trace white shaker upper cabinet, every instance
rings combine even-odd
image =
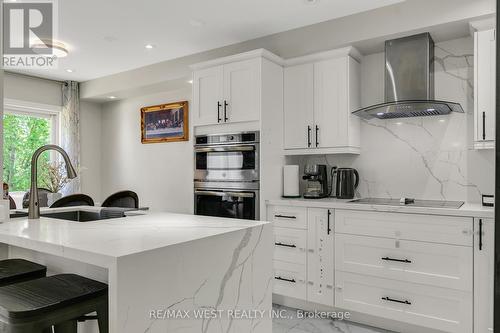
[[[496,75],[496,33],[494,28],[489,30],[477,31],[474,34],[474,53],[475,58],[474,62],[475,68],[474,81],[475,85],[474,90],[475,90],[474,113],[475,117],[474,140],[474,148],[481,149],[494,148],[495,140],[495,121],[496,105],[495,101]]]
[[[494,281],[494,221],[487,219],[474,219],[474,226],[475,236],[474,243],[474,333],[493,333],[493,323],[494,317],[493,313]]]
[[[259,49],[243,53],[207,61],[202,63],[192,65],[193,73],[193,99],[192,122],[194,126],[215,125],[221,125],[233,123],[256,122],[261,120],[261,114],[273,112],[281,115],[282,103],[283,76],[282,67],[283,59],[264,49]]]
[[[192,118],[195,125],[206,125],[217,124],[221,122],[223,115],[223,66],[215,66],[215,67],[204,69],[194,72],[193,79],[193,96],[193,114]]]
[[[285,94],[284,107],[285,111],[284,116],[284,149],[304,149],[312,147],[312,134],[314,123],[313,115],[314,81],[314,65],[308,63],[285,68],[284,73],[284,96]]]
[[[284,134],[284,146],[286,155],[328,154],[343,153],[359,154],[360,146],[360,119],[351,113],[359,108],[360,88],[360,65],[359,60],[361,56],[358,51],[351,47],[340,49],[287,60],[288,67],[285,68]]]
[[[260,76],[260,59],[254,59],[236,62],[224,65],[224,97],[223,104],[224,122],[230,122],[254,121],[259,120],[261,79]]]

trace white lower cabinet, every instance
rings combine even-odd
[[[373,316],[421,327],[423,332],[428,330],[455,333],[492,333],[493,318],[494,220],[462,217],[320,208],[309,208],[294,206],[268,206],[268,219],[274,223],[275,243],[274,260],[275,278],[273,293],[335,308]]]
[[[308,208],[308,226],[307,237],[308,241],[307,264],[307,300],[316,303],[334,307],[334,238],[332,210],[322,209]]]
[[[474,253],[474,333],[489,333],[493,332],[493,322],[494,276],[494,220],[488,219],[474,219],[475,236]]]
[[[403,322],[436,330],[453,333],[472,333],[472,298],[470,292],[430,286],[351,273],[336,271],[336,285],[335,302],[336,306],[343,309]]]
[[[274,223],[274,240],[275,244],[274,255],[274,265],[275,275],[273,293],[333,307],[334,303],[334,251],[333,210],[284,206],[268,206],[268,220]]]

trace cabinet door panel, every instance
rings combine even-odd
[[[274,274],[273,293],[285,296],[287,296],[303,300],[306,300],[306,283],[305,279],[306,273],[306,268],[302,265],[273,260]]]
[[[304,64],[285,68],[284,73],[284,149],[299,149],[308,148],[313,139],[313,93],[314,83],[313,77],[314,73],[313,68],[313,64]],[[310,130],[309,139],[308,136],[308,126]]]
[[[321,148],[340,147],[348,145],[348,124],[350,113],[348,101],[348,72],[347,57],[322,61],[314,64],[314,121],[315,125],[314,132],[314,145]]]
[[[307,209],[304,207],[282,206],[268,206],[268,221],[273,222],[274,227],[288,228],[303,229],[307,229]]]
[[[298,264],[305,266],[306,264],[307,236],[307,231],[303,230],[288,228],[282,228],[274,227],[274,260]]]
[[[472,218],[447,216],[383,212],[366,211],[344,210],[339,209],[335,211],[335,229],[337,233],[349,234],[398,239],[403,240],[410,240],[448,244],[461,245],[472,247],[473,239],[472,235],[473,225]]]
[[[474,224],[475,231],[474,260],[474,333],[484,333],[493,332],[493,307],[494,285],[494,221],[486,219],[475,219]],[[483,234],[480,239],[480,232]]]
[[[196,71],[193,77],[193,103],[194,103],[192,120],[194,125],[206,125],[217,124],[221,118],[222,105],[218,105],[222,102],[223,74],[223,66],[218,66],[212,68]]]
[[[495,74],[496,66],[496,53],[495,30],[491,30],[475,32],[475,114],[476,120],[475,133],[476,141],[491,141],[495,140],[495,96],[496,78]]]
[[[337,308],[358,312],[383,318],[396,320],[401,322],[450,333],[471,333],[473,325],[472,313],[473,311],[472,292],[463,291],[405,282],[357,274],[336,271],[336,281],[335,302]],[[427,331],[422,328],[422,332]]]
[[[331,211],[324,209],[308,208],[308,238],[307,243],[308,247],[307,266],[307,293],[308,301],[334,307],[334,245],[333,216],[329,216]]]
[[[224,66],[224,98],[227,103],[225,114],[228,123],[229,122],[255,121],[260,119],[260,65],[260,58],[231,63]]]
[[[335,266],[336,270],[361,274],[403,281],[468,291],[472,292],[473,284],[473,255],[470,247],[434,243],[400,240],[393,239],[341,234],[335,234]]]

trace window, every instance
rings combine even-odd
[[[10,192],[27,191],[30,185],[31,165],[31,156],[36,149],[43,145],[51,143],[58,144],[59,130],[59,119],[60,107],[50,106],[11,100],[6,99],[4,104],[3,127],[4,134],[3,153],[4,168],[3,173],[4,182],[8,183]],[[48,153],[43,153],[39,159],[39,166],[49,162],[52,156]]]

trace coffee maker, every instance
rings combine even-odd
[[[303,179],[307,181],[303,197],[307,199],[318,199],[328,197],[329,193],[328,182],[327,169],[327,165],[311,164],[305,166]]]

